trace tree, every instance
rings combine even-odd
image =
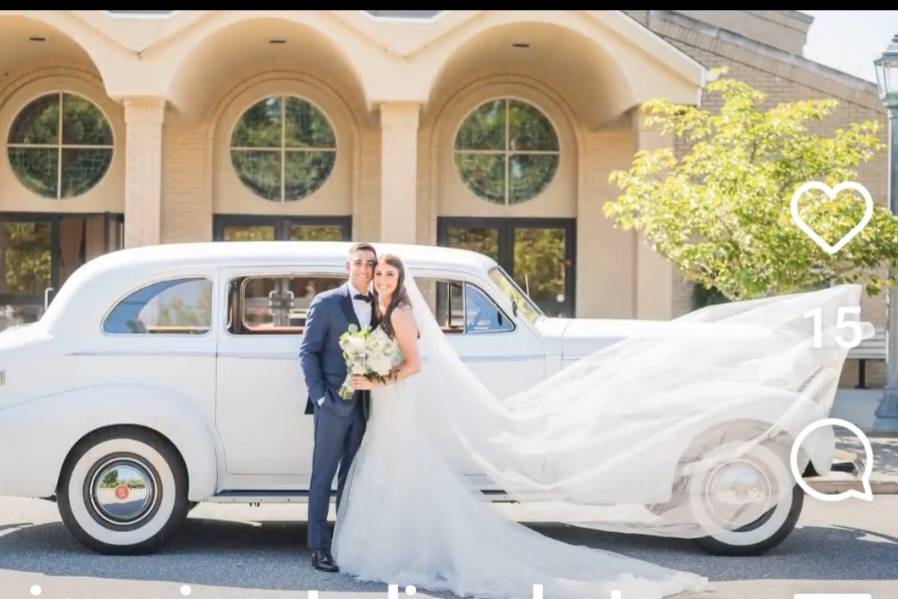
[[[857,167],[885,148],[877,138],[878,124],[873,121],[854,123],[828,137],[811,133],[809,124],[824,120],[839,104],[834,100],[811,100],[777,104],[765,112],[757,107],[767,99],[764,93],[734,79],[720,78],[706,86],[708,92],[722,95],[723,104],[718,114],[694,107],[677,105],[665,100],[653,100],[642,104],[647,124],[690,145],[685,154],[677,158],[671,148],[637,152],[629,170],[612,172],[609,180],[623,190],[621,196],[604,206],[604,213],[620,228],[642,230],[652,247],[679,267],[686,278],[735,300],[807,290],[843,282],[861,283],[873,295],[892,284],[876,270],[898,263],[898,220],[878,204],[867,227],[835,255],[826,254],[791,221],[790,203],[793,192],[806,181],[817,180],[832,186],[857,177]],[[830,243],[835,243],[861,219],[865,207],[855,194],[841,193],[832,201],[814,190],[803,195],[799,205],[803,221]],[[726,68],[713,70],[719,75],[726,73]]]

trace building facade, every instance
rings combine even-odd
[[[833,97],[841,104],[826,130],[869,118],[887,122],[873,84],[808,61],[801,54],[812,18],[789,11],[0,11],[0,121],[7,147],[0,165],[0,315],[10,321],[36,319],[45,301],[76,267],[95,256],[122,247],[188,241],[260,239],[342,239],[458,245],[494,256],[551,315],[667,319],[692,310],[691,286],[635,232],[615,229],[600,210],[618,191],[607,179],[611,171],[628,167],[636,150],[674,146],[674,140],[644,127],[638,104],[659,96],[681,104],[699,105],[708,68],[728,64],[731,74],[771,94],[768,102]],[[865,165],[860,177],[878,202],[885,205],[886,157]],[[884,298],[867,298],[865,307],[880,327],[884,321]],[[871,366],[870,381],[881,375]]]

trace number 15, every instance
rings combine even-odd
[[[837,313],[837,328],[848,328],[852,333],[851,341],[847,341],[840,335],[836,335],[835,340],[840,347],[848,349],[852,348],[859,344],[862,338],[862,331],[859,320],[852,320],[846,321],[844,316],[851,314],[860,315],[861,309],[858,305],[850,307],[839,307]],[[814,318],[814,348],[822,348],[823,343],[822,338],[822,308],[818,307],[806,312],[803,316],[806,318],[810,317]]]

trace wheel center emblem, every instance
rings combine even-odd
[[[129,494],[129,490],[127,486],[123,484],[119,484],[115,489],[115,495],[117,499],[124,500],[128,498]]]

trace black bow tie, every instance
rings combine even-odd
[[[353,299],[360,300],[364,301],[368,303],[372,303],[373,302],[373,298],[371,294],[362,294],[360,293],[353,296]]]

